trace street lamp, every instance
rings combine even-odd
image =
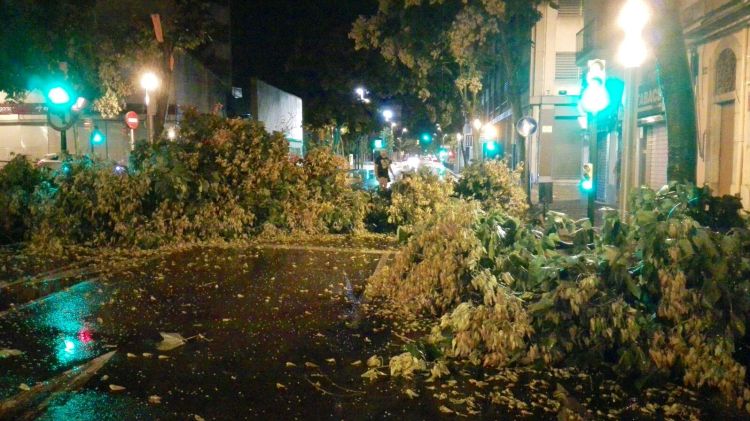
[[[481,120],[477,118],[477,119],[474,120],[472,124],[474,129],[478,131],[482,129],[483,124]]]
[[[488,123],[482,128],[482,137],[487,140],[492,140],[496,138],[498,134],[497,128],[492,124]]]
[[[382,114],[386,122],[390,122],[394,115],[393,111],[389,109],[386,109],[382,111]]]
[[[643,0],[628,0],[621,11],[618,20],[618,24],[625,34],[625,38],[621,44],[618,53],[618,61],[627,68],[632,68],[641,66],[645,60],[648,53],[646,44],[642,36],[643,31],[650,18],[650,10]]]
[[[153,112],[150,103],[150,94],[158,89],[160,81],[157,75],[150,71],[143,73],[140,80],[141,86],[145,92],[145,96],[144,100],[147,107],[148,121],[147,119],[148,127],[148,139],[151,144],[153,141]]]
[[[368,104],[370,103],[370,99],[365,97],[368,92],[364,87],[357,87],[355,90],[356,95],[359,97],[359,101],[364,102],[362,103]]]

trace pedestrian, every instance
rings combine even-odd
[[[387,187],[390,180],[390,171],[391,161],[387,154],[386,150],[380,150],[379,154],[375,159],[375,166],[376,176],[380,185],[381,190],[385,190]]]

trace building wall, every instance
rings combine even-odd
[[[290,143],[290,152],[299,156],[303,155],[303,106],[302,99],[257,79],[253,79],[251,83],[251,116],[264,124],[268,132],[282,132]]]
[[[529,154],[532,183],[543,182],[554,182],[554,200],[574,200],[580,197],[576,184],[582,168],[584,149],[583,134],[577,120],[577,98],[580,93],[580,75],[575,61],[576,45],[576,34],[583,28],[583,17],[581,13],[570,15],[570,9],[563,10],[547,5],[541,7],[542,18],[533,30],[530,97],[530,114],[539,124],[539,130],[529,141]]]
[[[0,110],[5,110],[0,116],[0,166],[16,155],[24,155],[33,161],[43,158],[45,154],[60,153],[60,133],[47,125],[44,101],[41,92],[31,92],[19,108],[9,105],[0,106]],[[67,132],[67,145],[70,153],[76,155],[91,153],[89,138],[95,126],[106,136],[107,141],[105,145],[94,147],[94,154],[99,157],[125,164],[129,156],[130,144],[130,132],[126,127],[122,118],[106,120],[94,115],[83,115]],[[139,128],[133,133],[136,140],[146,138],[145,124],[142,120]],[[5,104],[5,94],[0,93],[0,104]],[[24,111],[12,112],[20,109]]]
[[[699,140],[698,183],[707,185],[720,194],[742,194],[744,207],[750,208],[750,174],[743,168],[750,168],[748,145],[745,140],[750,134],[750,114],[747,82],[750,81],[750,69],[748,65],[748,39],[750,31],[745,28],[696,47],[700,64],[696,87]],[[735,91],[718,95],[716,90],[718,63],[719,55],[727,49],[731,50],[736,58],[735,81]],[[732,140],[728,143],[724,139],[729,133],[726,128],[727,112],[732,107]],[[731,154],[721,150],[727,144],[732,144]],[[725,180],[726,175],[731,173],[731,182]],[[729,191],[724,190],[729,183]]]

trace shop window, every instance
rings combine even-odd
[[[715,93],[717,95],[727,94],[735,91],[736,85],[736,57],[734,53],[731,49],[727,48],[722,51],[719,55],[716,66]]]

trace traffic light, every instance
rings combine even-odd
[[[432,135],[431,135],[428,133],[423,133],[420,138],[420,143],[427,144],[428,144],[432,142]]]
[[[493,141],[488,141],[483,144],[484,158],[489,159],[494,159],[502,156],[502,147],[497,142]]]
[[[47,93],[47,98],[51,105],[56,106],[63,106],[69,104],[71,100],[71,96],[67,90],[62,86],[57,85],[51,88]]]
[[[375,138],[373,142],[373,149],[378,150],[378,149],[382,149],[385,147],[385,143],[383,139],[379,138]]]
[[[606,87],[606,61],[597,59],[588,61],[588,70],[586,74],[586,78],[584,88],[581,97],[581,108],[585,111],[594,115],[607,108],[610,103],[610,97]]]
[[[96,127],[95,127],[91,134],[90,139],[92,146],[94,145],[98,145],[103,144],[106,140],[106,136]]]
[[[587,163],[583,165],[583,173],[582,178],[580,184],[581,190],[588,193],[592,191],[594,187],[594,167],[592,163]]]

